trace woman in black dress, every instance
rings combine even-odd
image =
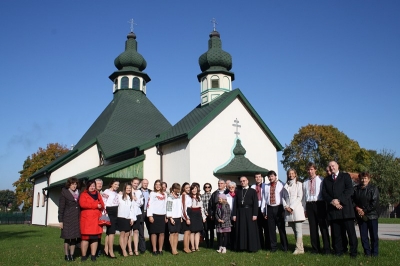
[[[78,181],[76,178],[72,177],[68,178],[64,188],[62,188],[61,194],[59,200],[58,220],[59,220],[61,231],[61,235],[60,237],[64,239],[64,243],[65,261],[73,261],[74,259],[75,246],[77,241],[77,238],[81,238],[79,221],[80,215],[79,198]]]
[[[199,251],[200,235],[204,228],[203,224],[206,220],[205,212],[203,207],[203,203],[200,196],[200,192],[199,185],[193,183],[190,188],[190,196],[192,200],[190,222],[190,226],[189,226],[191,234],[190,235],[190,240],[192,251]]]

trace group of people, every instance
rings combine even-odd
[[[312,252],[317,253],[331,254],[331,244],[328,228],[331,227],[332,246],[336,255],[340,256],[347,252],[348,243],[351,257],[357,256],[357,239],[354,226],[354,218],[358,223],[365,255],[378,256],[378,237],[377,208],[379,201],[379,193],[376,187],[369,183],[370,177],[368,173],[360,173],[360,184],[354,187],[349,174],[340,171],[337,162],[331,161],[327,168],[327,176],[323,178],[316,175],[317,168],[312,162],[307,165],[309,178],[302,182],[298,181],[296,171],[292,169],[287,170],[287,179],[285,183],[279,181],[276,172],[270,170],[267,175],[269,183],[265,183],[261,174],[257,172],[254,177],[255,185],[249,186],[249,178],[243,175],[239,179],[239,185],[232,181],[218,180],[218,189],[213,192],[210,182],[203,185],[204,194],[200,194],[201,188],[199,183],[172,184],[168,193],[166,183],[159,180],[155,181],[153,190],[148,189],[149,181],[135,177],[118,192],[120,182],[112,179],[108,188],[102,192],[103,183],[101,179],[88,181],[83,192],[79,193],[79,181],[75,178],[69,178],[61,193],[59,205],[59,217],[61,236],[64,240],[65,261],[74,260],[74,254],[78,239],[81,239],[81,261],[89,259],[88,252],[93,262],[101,252],[110,258],[116,258],[113,248],[115,232],[120,231],[119,242],[122,256],[137,255],[146,251],[144,232],[144,224],[148,229],[152,255],[162,255],[164,246],[168,245],[173,255],[178,254],[178,246],[179,234],[183,234],[183,253],[199,252],[199,243],[203,238],[207,248],[214,248],[214,232],[216,232],[219,253],[225,253],[229,250],[256,252],[262,248],[274,252],[278,250],[276,228],[278,231],[282,251],[288,251],[288,242],[286,234],[285,222],[293,229],[296,242],[293,254],[304,254],[302,231],[302,224],[308,217]],[[110,223],[107,227],[104,248],[100,248],[101,237],[103,229],[98,220],[105,215],[109,217]],[[320,243],[319,230],[322,236],[322,249]]]

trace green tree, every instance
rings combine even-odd
[[[365,170],[369,163],[369,158],[370,154],[364,149],[359,146],[358,142],[351,139],[348,136],[331,125],[310,125],[300,128],[298,133],[295,134],[293,139],[290,144],[285,146],[283,153],[281,162],[286,170],[292,168],[296,170],[300,178],[308,177],[306,166],[308,162],[315,162],[318,174],[323,175],[325,169],[329,162],[333,160],[337,161],[341,169],[349,172]]]
[[[23,170],[19,171],[20,177],[17,181],[13,183],[13,186],[16,187],[15,192],[17,200],[18,205],[24,201],[24,205],[23,209],[24,211],[28,209],[32,206],[33,192],[33,185],[29,181],[29,177],[37,171],[45,166],[62,155],[69,151],[67,147],[63,145],[56,143],[49,143],[45,149],[40,147],[37,152],[27,157],[23,164]]]
[[[11,208],[9,209],[13,210],[16,208],[17,208],[16,200],[16,196],[14,192],[10,190],[6,189],[8,190],[0,190],[0,210],[3,211],[7,211],[5,210]]]
[[[390,204],[394,205],[400,203],[400,187],[398,184],[398,180],[400,180],[400,159],[395,157],[395,153],[387,150],[383,150],[378,153],[375,151],[370,151],[371,157],[371,162],[369,171],[371,175],[371,182],[375,184],[378,188],[380,192],[380,206],[387,208]]]

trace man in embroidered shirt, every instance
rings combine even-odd
[[[263,182],[263,178],[261,174],[262,173],[256,173],[254,176],[255,182],[256,183],[251,186],[251,188],[255,189],[257,193],[258,203],[258,211],[257,222],[259,237],[262,250],[263,249],[271,249],[270,241],[269,236],[268,223],[266,219],[264,219],[264,216],[261,210],[262,198],[264,197],[265,193],[265,188],[266,184]]]
[[[288,251],[288,244],[286,232],[285,228],[284,211],[282,203],[282,194],[283,184],[278,180],[277,175],[275,171],[269,171],[267,174],[270,183],[266,185],[265,190],[264,204],[262,204],[262,210],[268,223],[269,234],[271,246],[271,252],[277,252],[277,248],[276,227],[278,230],[283,251]]]
[[[308,218],[312,251],[313,253],[317,253],[321,252],[324,254],[330,254],[331,252],[329,235],[328,228],[328,224],[326,218],[326,204],[322,197],[321,191],[323,178],[317,175],[316,174],[317,168],[315,164],[310,161],[307,165],[307,171],[309,178],[303,182],[303,203],[305,211],[305,216]],[[318,227],[321,233],[323,245],[323,249],[321,250]]]

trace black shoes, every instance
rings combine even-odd
[[[158,254],[158,252],[157,251],[153,251],[152,254],[153,256],[157,256]]]
[[[88,258],[88,256],[81,256],[81,260],[82,262],[87,260]]]
[[[91,261],[96,261],[97,256],[95,255],[91,255]]]

